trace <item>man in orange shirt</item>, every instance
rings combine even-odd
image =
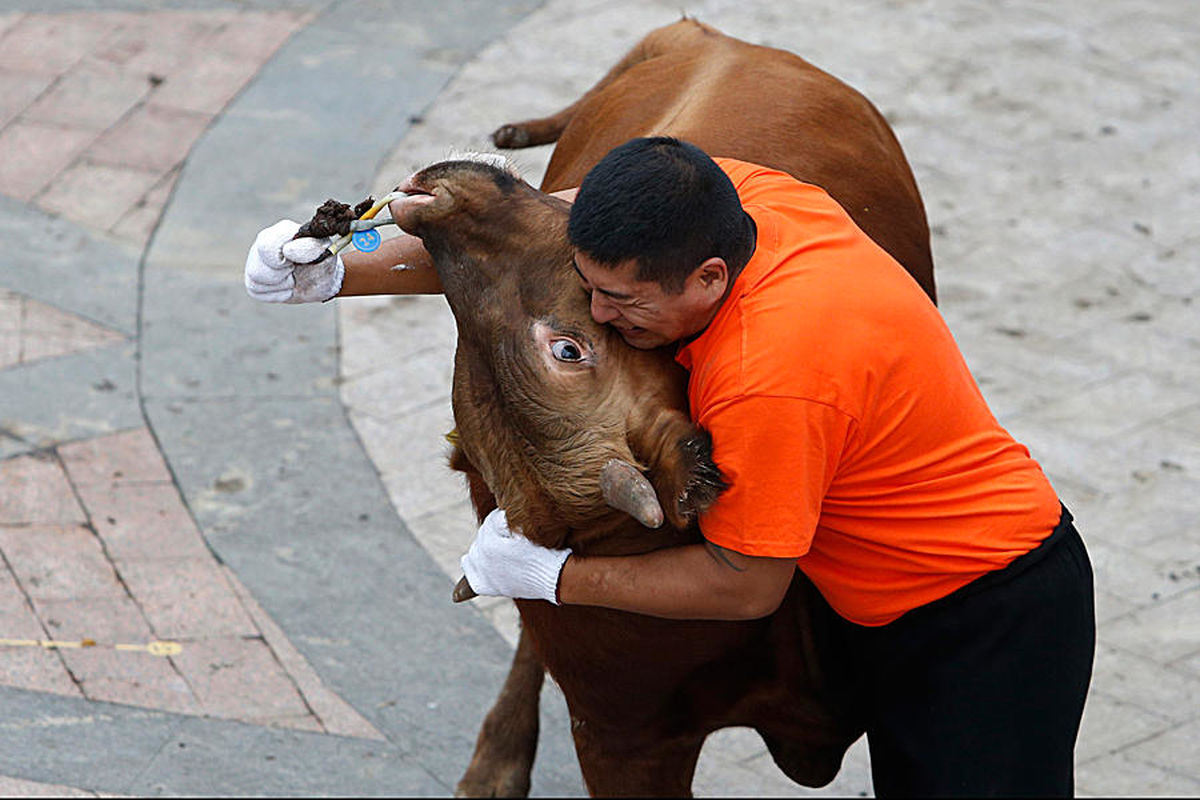
[[[1095,635],[1091,568],[1082,542],[1040,468],[992,417],[937,309],[901,267],[865,235],[824,191],[767,168],[708,156],[690,144],[657,137],[635,140],[614,150],[586,176],[572,207],[568,231],[596,321],[612,324],[634,348],[679,343],[677,359],[689,371],[691,415],[713,435],[714,458],[731,487],[699,521],[706,543],[628,557],[579,557],[509,534],[500,510],[487,519],[461,565],[477,593],[609,607],[671,618],[742,619],[767,615],[779,605],[798,565],[842,619],[838,626],[866,718],[875,790],[882,795],[1070,794],[1073,789],[1073,750],[1091,672]]]
[[[602,606],[671,618],[747,619],[770,614],[779,604],[799,567],[831,605],[835,647],[842,648],[867,729],[875,791],[880,795],[1059,795],[1073,791],[1073,751],[1091,672],[1095,634],[1091,567],[1082,542],[1040,468],[992,417],[941,317],[913,279],[863,233],[825,192],[774,170],[708,155],[673,138],[637,139],[612,151],[586,177],[571,210],[569,232],[596,321],[612,324],[632,347],[649,348],[678,343],[677,359],[688,370],[691,413],[713,435],[714,457],[731,487],[699,521],[705,543],[627,557],[588,557],[542,548],[508,530],[502,510],[488,515],[462,565],[473,588],[483,594]],[[394,251],[375,254],[381,269],[333,259],[309,266],[324,242],[292,238],[296,223],[280,223],[263,231],[247,259],[246,288],[257,299],[290,302],[322,301],[335,294],[438,292],[441,287],[415,237],[391,239]],[[401,261],[415,269],[377,278]]]

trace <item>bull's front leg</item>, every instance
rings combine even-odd
[[[525,797],[529,794],[531,772],[536,751],[539,732],[539,709],[540,693],[544,680],[544,667],[534,651],[530,638],[522,630],[510,671],[500,695],[485,719],[479,734],[472,760],[456,788],[456,797]]]

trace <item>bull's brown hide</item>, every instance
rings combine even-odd
[[[453,400],[459,438],[452,464],[467,474],[473,503],[481,518],[500,501],[513,523],[538,542],[599,554],[635,553],[699,539],[692,521],[712,495],[686,495],[705,459],[695,457],[695,430],[687,420],[683,375],[667,353],[634,351],[589,317],[587,296],[572,271],[565,233],[567,207],[494,166],[452,161],[417,174],[403,227],[423,237],[458,323]],[[780,767],[801,784],[822,785],[836,775],[844,749],[861,733],[838,688],[839,667],[823,644],[823,605],[799,572],[781,608],[768,618],[747,622],[679,622],[599,609],[517,601],[524,626],[513,671],[479,736],[475,757],[458,787],[462,795],[525,793],[536,744],[540,659],[564,691],[583,774],[593,795],[687,795],[703,738],[720,727],[742,725],[758,729]],[[892,254],[933,298],[935,293],[926,219],[912,173],[886,121],[862,95],[792,54],[741,42],[688,19],[650,33],[583,98],[554,116],[501,126],[494,138],[504,148],[558,141],[541,188],[546,192],[574,186],[609,149],[636,136],[666,134],[692,141],[709,153],[768,165],[825,188],[872,238]],[[653,531],[603,503],[599,469],[612,457],[638,465],[651,477],[668,523]],[[570,337],[592,357],[589,365],[560,365],[541,347],[555,336]]]

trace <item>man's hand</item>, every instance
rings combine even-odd
[[[245,266],[244,281],[247,292],[252,298],[265,302],[304,303],[324,301],[338,295],[346,269],[339,255],[321,257],[331,242],[326,238],[292,238],[301,225],[291,220],[283,220],[261,231],[249,251]]]
[[[534,544],[517,531],[509,531],[504,510],[495,509],[486,517],[466,555],[461,558],[460,564],[471,587],[478,595],[544,600],[558,605],[556,594],[559,576],[565,562],[572,552],[569,548],[561,550],[550,549]]]

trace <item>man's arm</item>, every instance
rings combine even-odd
[[[497,508],[484,519],[467,554],[460,561],[471,588],[481,595],[547,600],[552,602],[598,606],[668,618],[735,620],[759,618],[775,610],[785,595],[796,568],[795,558],[750,557],[706,542],[630,556],[612,557],[580,557],[568,549],[556,550],[537,545],[508,527],[505,513]]]
[[[443,290],[431,258],[418,237],[405,233],[383,241],[377,250],[371,252],[347,251],[343,256],[345,274],[338,296],[429,294],[441,294]]]
[[[306,238],[291,240],[300,224],[285,219],[260,232],[247,256],[244,279],[248,293],[259,301],[296,303],[319,302],[338,296],[441,294],[443,290],[430,256],[419,237],[406,233],[384,241],[375,252],[365,253],[354,250],[320,259],[321,254],[330,240]],[[574,188],[551,193],[555,197],[571,203],[578,190]]]
[[[751,557],[706,542],[701,544],[670,548],[636,556],[614,557],[569,557],[564,565],[559,579],[558,596],[561,603],[599,606],[667,618],[735,620],[755,619],[770,614],[779,606],[791,583],[796,566],[794,558]]]

